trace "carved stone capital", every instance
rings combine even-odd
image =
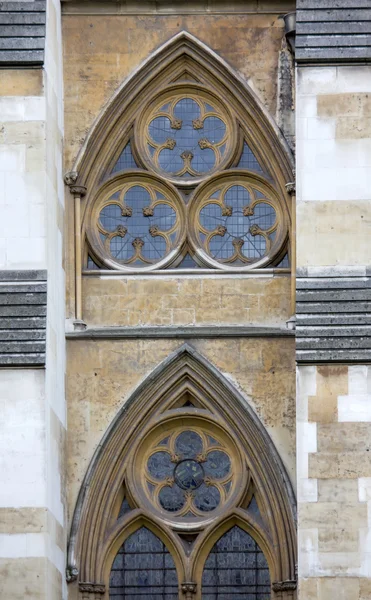
[[[287,191],[291,196],[296,194],[296,182],[294,181],[292,182],[290,182],[285,185]]]
[[[192,600],[192,596],[196,595],[197,589],[197,584],[192,582],[185,582],[181,584],[181,590],[184,595],[185,593],[186,600]]]
[[[285,580],[287,581],[275,582],[272,584],[272,588],[275,593],[276,592],[295,591],[297,588],[297,581],[293,580]]]
[[[87,189],[86,187],[82,186],[71,185],[70,187],[70,191],[73,195],[82,197],[85,196]]]
[[[98,594],[102,595],[105,594],[105,586],[104,584],[100,584],[88,582],[80,582],[79,584],[79,588],[80,592],[84,593],[93,594]]]

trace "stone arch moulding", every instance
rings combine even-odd
[[[287,216],[290,217],[290,203],[284,186],[293,179],[293,157],[282,133],[264,105],[244,79],[210,48],[188,32],[183,31],[177,34],[159,48],[126,79],[104,107],[93,124],[69,174],[75,187],[83,187],[87,189],[87,195],[84,200],[84,212],[90,195],[102,180],[106,168],[112,164],[122,149],[123,140],[129,137],[136,115],[146,105],[148,98],[157,94],[166,86],[182,78],[184,74],[224,98],[226,105],[232,105],[239,117],[240,123],[251,144],[252,150],[261,158],[263,163],[268,164],[281,193],[287,204]]]
[[[213,366],[190,346],[184,345],[155,369],[139,386],[121,409],[106,432],[93,457],[80,490],[71,526],[67,564],[67,578],[81,598],[108,598],[108,584],[110,568],[115,555],[127,536],[141,526],[146,526],[165,543],[174,560],[181,588],[187,591],[187,585],[205,560],[216,539],[234,525],[241,526],[255,538],[265,553],[270,568],[273,598],[291,600],[295,597],[296,581],[296,504],[292,487],[281,460],[266,430],[250,406],[229,381]],[[194,546],[195,560],[187,566],[187,558],[183,560],[184,549],[175,527],[164,529],[162,520],[144,506],[136,506],[128,513],[118,519],[118,505],[123,499],[123,485],[130,469],[140,440],[167,419],[187,419],[190,409],[178,403],[185,398],[189,398],[198,419],[205,419],[230,431],[238,448],[245,458],[246,472],[253,483],[253,492],[258,502],[258,515],[243,508],[243,503],[224,512],[215,519],[206,520]],[[199,589],[194,600],[201,598]]]

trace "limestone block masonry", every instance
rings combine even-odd
[[[296,120],[297,142],[297,358],[297,418],[298,551],[299,600],[365,600],[371,598],[370,492],[371,470],[370,451],[371,427],[369,271],[371,260],[371,195],[370,178],[371,156],[371,67],[365,64],[348,66],[330,65],[332,58],[350,57],[368,59],[369,48],[345,49],[345,45],[356,44],[357,36],[333,35],[340,47],[323,49],[327,26],[321,19],[332,14],[349,22],[363,11],[362,27],[369,27],[371,14],[369,2],[328,2],[318,3],[302,0],[299,7],[307,6],[313,34],[317,32],[317,48],[304,48],[303,36],[299,37]],[[315,57],[322,66],[311,65]],[[303,28],[303,15],[297,14]]]

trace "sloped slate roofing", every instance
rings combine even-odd
[[[13,66],[21,65],[31,66],[44,64],[45,33],[46,0],[37,0],[29,1],[20,0],[9,2],[0,1],[0,67],[5,66]]]
[[[296,53],[296,59],[298,63],[326,63],[359,62],[371,61],[371,0],[297,0]]]

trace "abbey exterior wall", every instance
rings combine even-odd
[[[185,342],[193,346],[235,385],[259,416],[272,438],[293,482],[295,478],[295,410],[293,401],[295,390],[294,339],[286,336],[276,338],[170,339],[96,340],[69,340],[67,349],[68,455],[68,515],[71,520],[79,489],[93,454],[110,423],[138,385],[165,359]],[[163,43],[182,30],[190,32],[226,60],[250,85],[274,118],[278,107],[277,90],[280,51],[285,44],[282,20],[278,13],[221,15],[200,13],[196,15],[142,15],[72,14],[66,5],[63,21],[65,85],[65,166],[69,171],[92,123],[121,82]],[[291,315],[289,273],[275,274],[271,272],[254,276],[228,275],[168,275],[131,276],[83,276],[82,295],[83,307],[82,316],[88,327],[123,326],[162,326],[173,327],[198,325],[213,327],[235,325],[284,328]],[[69,211],[69,248],[72,253],[73,214]],[[70,285],[68,312],[73,313],[73,296]],[[70,260],[68,276],[74,275]]]
[[[346,358],[341,365],[299,366],[297,384],[297,472],[298,479],[299,600],[328,600],[335,597],[344,600],[365,600],[371,597],[370,494],[371,471],[369,454],[371,418],[370,371],[368,366],[346,364]],[[371,67],[354,65],[349,67],[299,67],[297,75],[297,255],[298,273],[310,278],[326,277],[335,272],[342,277],[360,276],[366,280],[366,267],[370,264],[371,192],[369,177],[371,162],[370,112],[371,108]]]
[[[65,566],[66,535],[64,509],[64,450],[66,426],[64,383],[65,372],[64,303],[64,276],[62,264],[64,217],[62,175],[62,143],[63,129],[60,8],[58,0],[49,0],[47,14],[45,68],[27,69],[16,68],[0,70],[0,270],[11,278],[5,284],[17,280],[17,271],[43,270],[48,273],[46,368],[4,368],[0,370],[1,434],[0,563],[0,597],[12,600],[31,598],[35,600],[59,600],[66,597]]]

